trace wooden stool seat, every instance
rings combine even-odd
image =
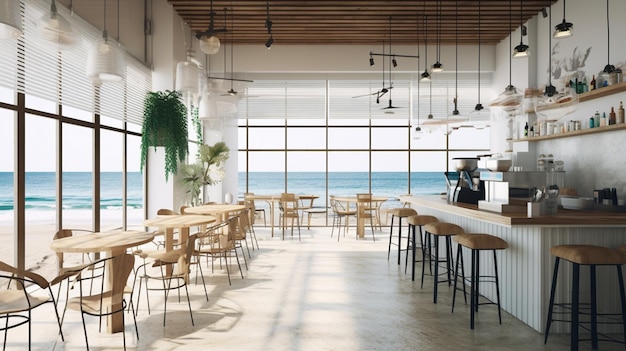
[[[415,274],[415,263],[418,262],[426,263],[426,252],[424,244],[423,231],[422,227],[427,224],[437,222],[439,221],[437,217],[428,215],[416,215],[408,216],[407,221],[409,225],[409,235],[407,245],[407,252],[405,258],[405,274],[408,266],[408,255],[409,245],[411,245],[412,257],[412,279],[414,282]],[[422,256],[421,261],[416,261],[417,236],[416,231],[416,227],[419,227],[419,232],[420,248],[422,252]],[[429,260],[429,267],[431,270],[430,275],[432,272],[430,256],[428,256]],[[423,274],[421,285],[423,286]]]
[[[459,261],[461,264],[464,297],[466,296],[465,285],[465,277],[463,264],[462,247],[465,247],[471,250],[470,296],[470,328],[474,329],[475,314],[478,310],[478,306],[482,304],[495,304],[498,308],[498,318],[501,325],[501,311],[498,270],[496,251],[508,248],[508,243],[499,237],[493,235],[481,233],[466,233],[456,235],[453,239],[457,244],[457,253],[455,273],[455,278],[452,307],[452,312],[454,309],[459,271]],[[479,287],[481,282],[491,282],[496,284],[496,303],[491,301],[479,303]],[[494,275],[485,275],[480,273],[480,250],[491,250],[493,253]]]
[[[453,240],[459,244],[470,249],[477,250],[499,250],[508,248],[508,243],[504,240],[498,237],[489,234],[471,233],[466,234],[461,234],[454,236]]]
[[[433,223],[429,223],[424,226],[428,243],[426,246],[429,251],[429,255],[434,258],[435,269],[434,276],[434,280],[433,303],[437,303],[438,283],[447,282],[449,287],[452,282],[453,265],[452,244],[451,238],[455,235],[464,234],[465,232],[463,228],[453,223],[441,222],[437,222]],[[443,238],[445,238],[446,253],[445,256],[446,271],[447,279],[440,281],[439,278],[439,264],[444,261],[439,259],[439,238]],[[431,240],[430,235],[434,235],[434,254],[430,252],[431,248],[430,242]],[[425,268],[423,264],[422,269],[422,279],[423,279]]]
[[[398,251],[397,264],[400,265],[401,251],[407,251],[409,243],[407,240],[407,248],[402,250],[402,218],[406,218],[415,215],[417,215],[417,211],[414,209],[406,207],[402,207],[400,208],[393,208],[388,210],[388,213],[391,213],[392,215],[390,227],[390,232],[388,248],[388,259],[389,261],[393,235],[394,221],[394,217],[398,217],[399,224],[398,225],[398,240],[397,244],[392,243],[398,247]],[[411,235],[408,233],[407,238]]]
[[[394,208],[387,211],[391,214],[394,216],[401,217],[407,217],[412,216],[417,214],[416,210],[411,208]]]
[[[583,265],[613,265],[626,263],[625,257],[623,251],[616,250],[611,248],[592,245],[558,245],[550,248],[550,255],[561,258],[571,262]]]
[[[547,342],[552,321],[565,321],[561,319],[553,319],[554,306],[560,307],[571,313],[570,328],[570,346],[573,351],[578,350],[579,337],[579,323],[591,324],[583,327],[591,332],[591,338],[586,340],[591,340],[592,348],[597,349],[599,340],[616,342],[614,338],[607,338],[601,339],[604,335],[598,332],[598,318],[603,317],[612,321],[607,323],[614,323],[616,313],[599,313],[597,307],[596,266],[615,266],[620,290],[621,310],[617,315],[621,315],[621,321],[623,328],[623,340],[618,342],[626,342],[626,297],[621,266],[626,263],[625,246],[618,249],[592,245],[558,245],[550,248],[550,253],[555,259],[546,326],[544,344]],[[559,265],[561,259],[571,262],[573,266],[572,272],[571,303],[556,303],[555,299]],[[590,322],[580,322],[581,307],[580,296],[580,265],[589,267],[590,307]]]

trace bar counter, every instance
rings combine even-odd
[[[400,201],[408,203],[422,215],[434,215],[441,221],[454,223],[464,228],[467,233],[486,233],[498,236],[507,241],[510,248],[498,252],[498,268],[500,277],[501,303],[503,309],[539,332],[544,332],[554,260],[549,253],[550,246],[565,244],[584,244],[599,245],[613,248],[626,244],[626,213],[595,211],[580,211],[559,209],[557,215],[527,218],[526,213],[502,214],[478,209],[478,206],[460,203],[448,203],[443,196],[400,196]],[[614,270],[605,270],[601,266],[598,270],[598,297],[599,311],[605,308],[612,312],[619,304],[619,290]],[[557,301],[570,301],[571,264],[561,264],[556,297]],[[581,302],[589,298],[589,288],[588,269],[581,269]],[[480,253],[485,255],[482,259],[481,270],[484,274],[493,275],[492,261],[487,253]],[[495,300],[495,287],[491,284],[486,284],[481,290],[481,294]],[[550,331],[565,333],[569,332],[568,323],[554,323]],[[468,250],[464,250],[464,262],[470,262]],[[614,332],[620,330],[603,328],[604,332]]]

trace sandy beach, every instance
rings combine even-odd
[[[55,211],[47,210],[28,210],[26,214],[26,268],[44,276],[50,279],[57,275],[57,258],[55,254],[50,248],[50,244],[56,231]],[[0,261],[13,265],[14,263],[15,242],[13,228],[13,211],[0,211],[0,239],[3,244],[0,248]],[[90,209],[63,210],[64,221],[63,228],[91,230],[92,215]],[[122,209],[109,209],[101,211],[101,231],[111,231],[121,229],[122,221]],[[128,230],[144,230],[143,224],[143,209],[128,209]],[[79,263],[82,259],[81,255],[67,254],[65,260],[69,263],[74,262]]]

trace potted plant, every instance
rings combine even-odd
[[[181,99],[181,95],[178,91],[165,91],[149,92],[146,97],[144,104],[141,147],[141,168],[143,169],[146,159],[149,147],[152,146],[156,149],[157,145],[165,147],[165,176],[167,181],[169,174],[176,174],[178,170],[178,161],[184,161],[188,153],[187,109]]]
[[[202,187],[206,185],[216,185],[223,179],[224,173],[223,164],[229,157],[229,149],[224,142],[218,142],[212,146],[204,144],[199,147],[197,163],[185,165],[182,181],[187,190],[186,192],[190,195],[190,202],[193,207],[201,203],[200,194]]]

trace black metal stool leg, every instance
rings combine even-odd
[[[402,217],[399,217],[399,221],[398,236],[398,255],[397,264],[400,265],[401,255],[401,247],[402,247],[401,243],[401,239],[402,235],[401,236],[402,230]]]
[[[621,265],[616,265],[620,290],[621,310],[622,316],[623,336],[626,344],[626,297],[622,272]]]
[[[594,350],[598,348],[597,317],[597,302],[596,297],[597,299],[596,280],[596,266],[591,264],[590,269],[590,281],[591,287],[590,285],[591,311],[591,333],[592,347]]]
[[[394,215],[392,215],[391,220],[390,230],[390,234],[388,248],[388,261],[390,257],[391,244],[392,242],[393,229]]]
[[[434,286],[433,303],[437,304],[437,297],[438,283],[439,277],[438,279],[439,255],[439,236],[435,236],[435,248],[434,246],[435,252],[435,263],[434,282]]]
[[[475,302],[477,286],[476,277],[477,274],[476,269],[476,251],[471,249],[471,264],[470,293],[470,326],[472,330],[474,329],[475,309]]]
[[[460,260],[459,256],[461,253],[461,244],[457,244],[457,253],[455,266],[454,275],[453,297],[452,302],[452,307],[451,311],[453,314],[454,310],[455,303],[456,297],[457,285],[459,269],[459,264]]]
[[[495,275],[497,304],[498,308],[499,323],[502,324],[501,315],[501,304],[500,299],[499,280],[497,264],[496,250],[493,250],[494,267]]]
[[[576,263],[573,263],[572,295],[571,322],[571,340],[570,338],[571,346],[571,351],[578,351],[578,346],[579,312],[579,287],[580,269],[580,265]]]
[[[548,339],[549,331],[551,326],[554,303],[555,293],[559,266],[560,258],[556,256],[555,261],[550,296],[549,307],[546,325],[545,331],[544,344],[546,344]]]

